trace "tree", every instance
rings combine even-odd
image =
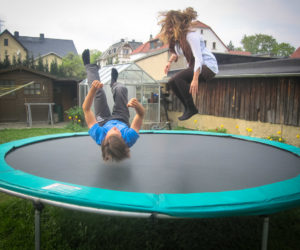
[[[94,49],[92,50],[90,50],[90,61],[92,64],[96,64],[97,60],[98,59],[99,59],[102,54],[102,52],[98,50]]]
[[[15,66],[17,65],[17,60],[15,55],[13,55],[13,61],[12,65]]]
[[[38,64],[36,68],[38,70],[43,72],[44,70],[44,66],[43,61],[41,56],[39,56],[38,60]]]
[[[245,34],[241,42],[245,51],[249,51],[253,54],[266,54],[274,56],[288,56],[294,52],[295,48],[286,43],[280,44],[277,43],[276,39],[269,35],[261,34],[255,34],[257,35],[246,36]]]
[[[50,73],[56,76],[58,76],[58,66],[56,58],[55,60],[51,62],[50,67]]]
[[[9,57],[6,53],[5,56],[3,63],[3,67],[6,68],[10,67],[11,65],[9,58]]]
[[[234,51],[235,49],[234,45],[233,44],[231,40],[227,46],[227,47],[230,51]]]
[[[272,49],[277,45],[276,38],[275,40],[272,36],[261,34],[255,34],[257,35],[246,36],[245,34],[241,42],[242,43],[245,50],[250,52],[253,54],[272,54],[270,53],[274,50]]]
[[[24,65],[22,66],[29,67],[30,63],[30,58],[28,54],[27,52],[25,60],[23,60],[22,64]]]
[[[22,65],[21,54],[20,53],[18,54],[17,63],[19,66]]]
[[[295,48],[289,44],[285,43],[279,43],[281,44],[276,44],[278,45],[274,48],[273,53],[278,56],[283,57],[289,57],[295,50]]]
[[[65,77],[73,77],[79,79],[84,79],[86,76],[86,74],[84,66],[80,55],[76,55],[73,53],[68,53],[67,56],[66,56],[63,58],[61,66],[60,66]]]
[[[28,64],[29,68],[34,69],[35,69],[35,67],[34,58],[33,53],[29,59],[29,66]]]
[[[46,59],[46,62],[44,67],[44,71],[47,73],[49,73],[49,66],[48,59]]]

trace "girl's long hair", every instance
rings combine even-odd
[[[165,12],[160,12],[159,15],[162,19],[157,23],[161,25],[161,30],[159,35],[159,39],[164,43],[166,44],[171,43],[176,41],[180,41],[184,38],[185,38],[187,33],[190,29],[192,21],[196,19],[197,17],[197,12],[191,7],[189,7],[182,11],[178,10],[179,11],[172,10]]]

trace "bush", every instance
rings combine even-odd
[[[283,138],[284,137],[271,135],[266,138],[267,139],[271,141],[276,141],[284,143],[287,141]]]
[[[68,116],[69,121],[70,119],[70,123],[65,127],[68,129],[70,129],[74,131],[80,131],[85,127],[84,114],[82,108],[78,106],[75,106],[66,111],[65,112]]]
[[[221,126],[220,128],[218,127],[214,129],[208,129],[208,132],[221,133],[225,133],[226,134],[227,133],[227,129]]]

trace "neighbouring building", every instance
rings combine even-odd
[[[67,121],[67,117],[65,111],[72,107],[77,105],[78,101],[77,92],[78,94],[78,84],[77,80],[57,77],[50,74],[31,69],[22,66],[20,67],[16,67],[0,70],[0,122],[26,122],[27,118],[26,115],[26,103],[35,104],[32,108],[32,117],[33,121],[47,121],[48,117],[48,108],[46,104],[53,103],[53,110],[55,114],[56,121]],[[24,85],[33,81],[34,83],[24,87]],[[12,89],[12,92],[7,91]]]
[[[300,47],[298,47],[290,57],[291,58],[300,58]]]
[[[101,67],[108,65],[115,64],[119,64],[128,63],[130,60],[130,54],[138,47],[143,43],[139,42],[134,41],[136,40],[128,41],[125,39],[121,39],[120,41],[112,45],[105,51],[103,53],[99,59],[97,64]]]
[[[73,41],[72,40],[48,38],[43,34],[38,37],[21,36],[18,31],[14,32],[14,35],[7,30],[6,30],[0,34],[0,61],[7,59],[12,63],[13,63],[14,58],[17,62],[18,60],[23,61],[27,58],[33,57],[36,65],[38,61],[41,57],[45,66],[47,63],[50,68],[51,63],[56,60],[58,65],[62,63],[62,58],[71,52],[77,55],[77,51]]]

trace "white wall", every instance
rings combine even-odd
[[[199,28],[199,30],[203,30],[203,34],[202,35],[206,41],[207,41],[206,46],[211,52],[218,52],[225,53],[229,51],[227,49],[220,40],[215,34],[212,30],[203,28]],[[217,43],[216,44],[216,49],[213,49],[213,42]]]

